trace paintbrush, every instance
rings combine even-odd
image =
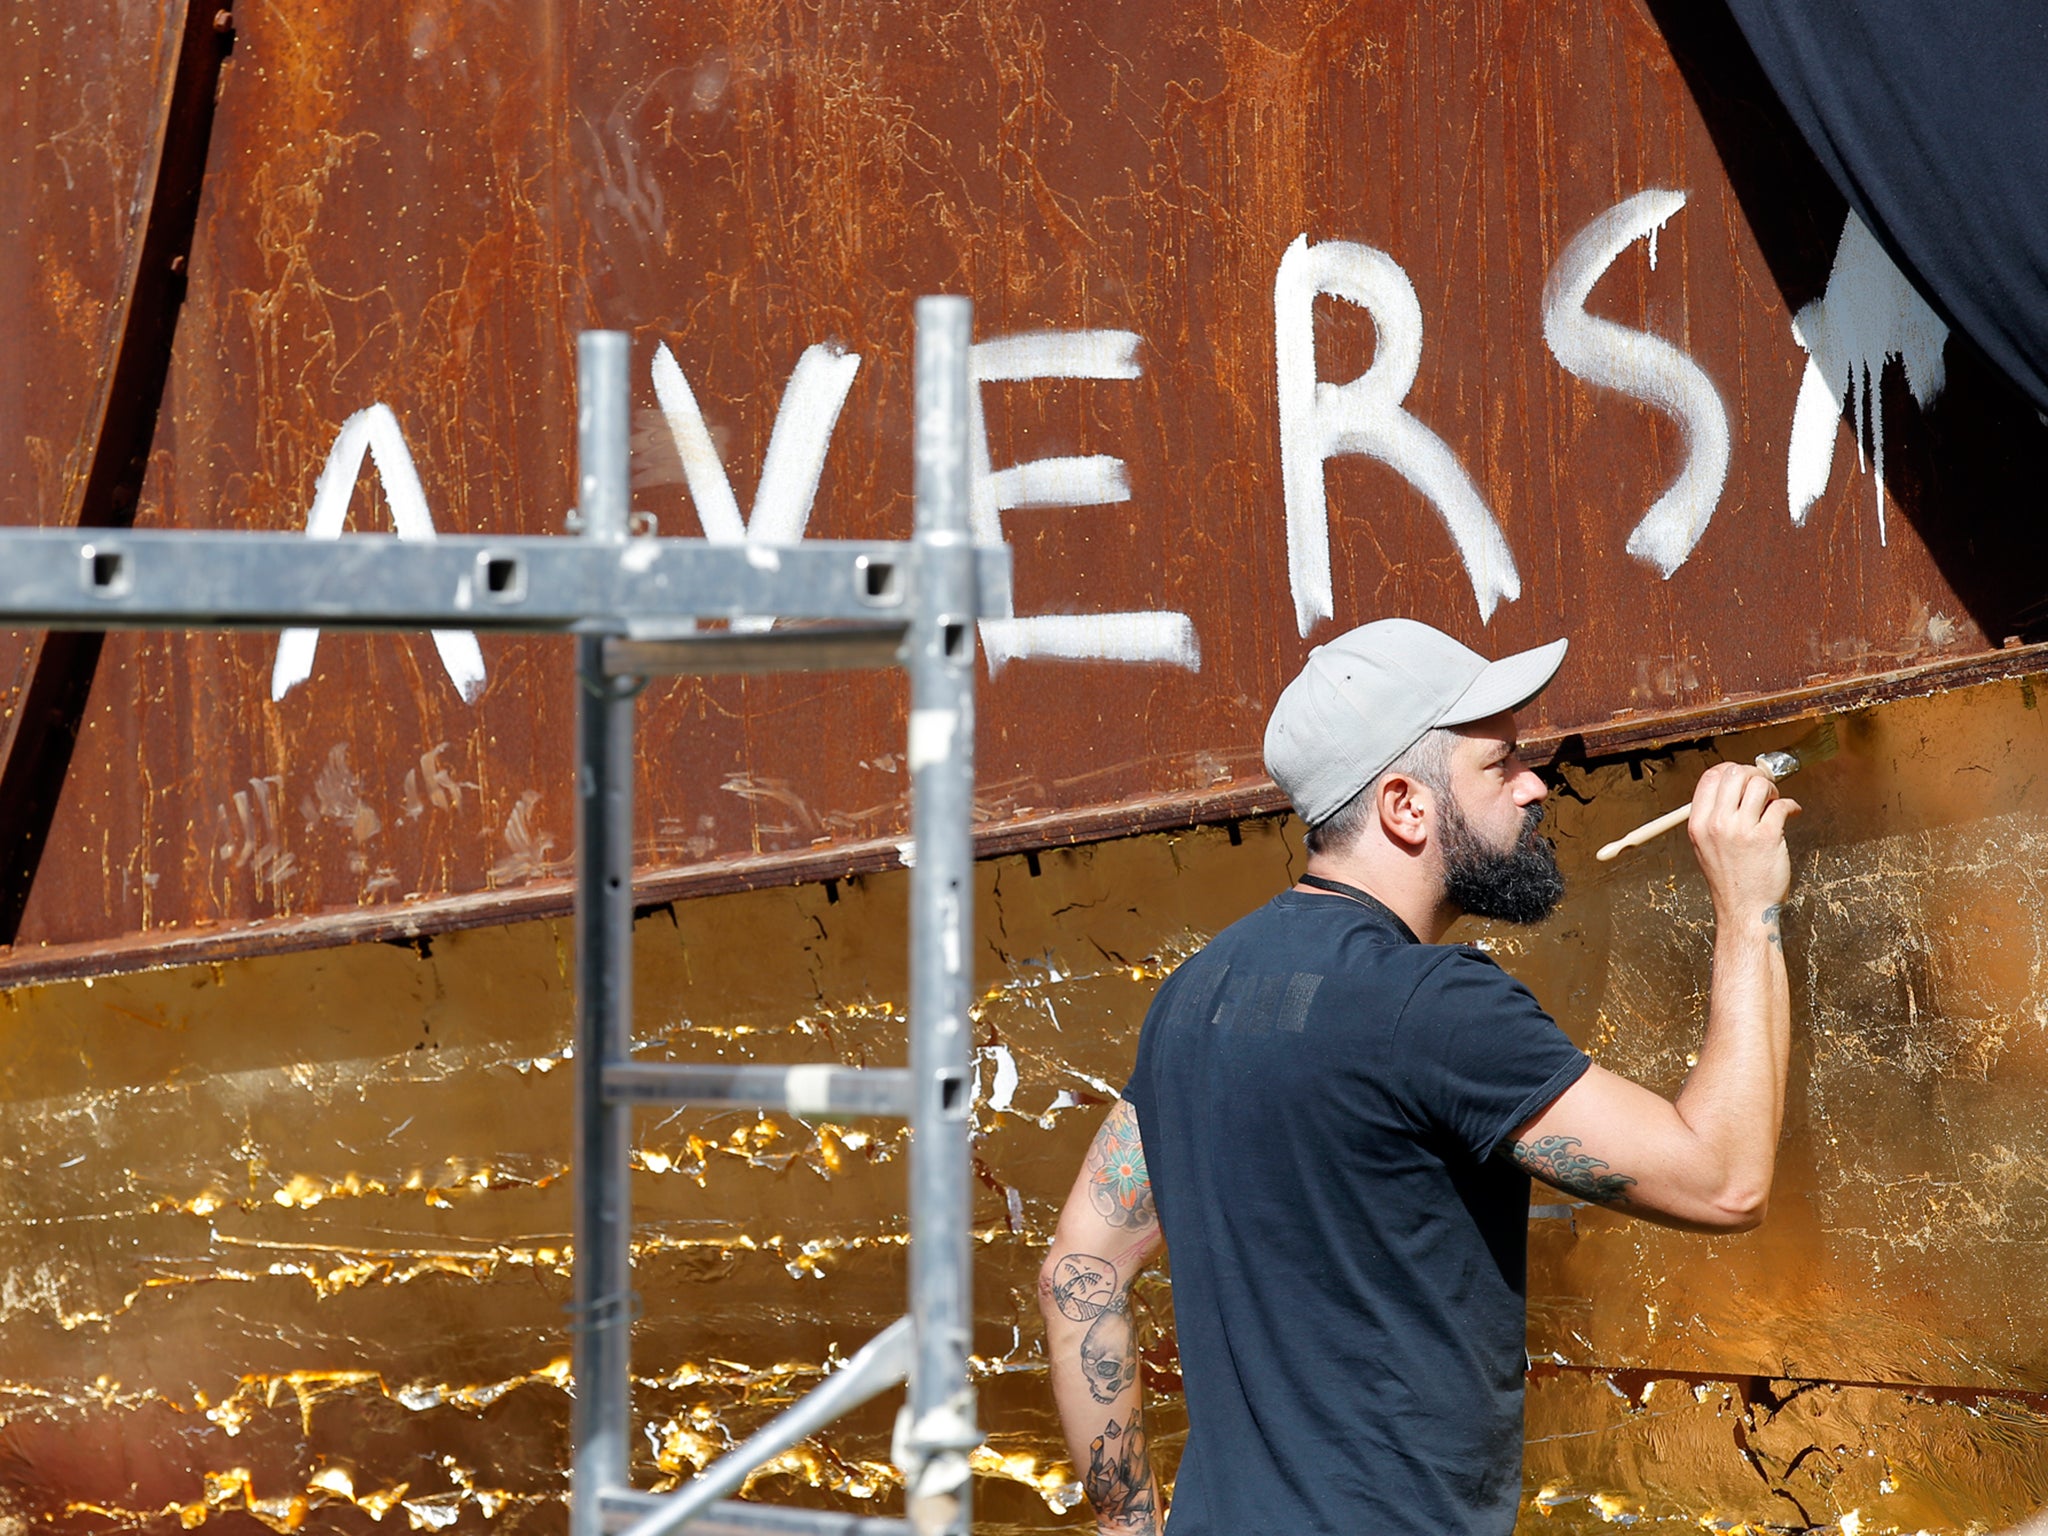
[[[1834,717],[1826,717],[1790,748],[1765,752],[1755,758],[1755,765],[1774,781],[1780,781],[1804,767],[1832,758],[1840,750]],[[1664,814],[1600,848],[1595,856],[1598,861],[1610,861],[1627,849],[1638,846],[1685,822],[1691,813],[1689,803]]]

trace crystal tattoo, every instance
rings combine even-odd
[[[1116,1523],[1135,1536],[1151,1536],[1158,1531],[1156,1494],[1141,1410],[1133,1410],[1124,1426],[1112,1418],[1090,1445],[1090,1463],[1083,1476],[1083,1485],[1101,1521]]]

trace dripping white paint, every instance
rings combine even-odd
[[[1857,440],[1860,463],[1867,442],[1872,466],[1880,545],[1885,543],[1884,437],[1881,382],[1887,362],[1898,361],[1913,399],[1922,410],[1931,406],[1944,388],[1947,328],[1852,211],[1847,215],[1823,296],[1800,308],[1792,324],[1793,337],[1809,354],[1795,407],[1787,467],[1788,506],[1793,525],[1803,525],[1811,507],[1826,489],[1833,463],[1839,420],[1847,413]]]

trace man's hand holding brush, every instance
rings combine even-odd
[[[1715,906],[1717,926],[1763,922],[1773,943],[1778,943],[1778,914],[1791,884],[1791,866],[1784,832],[1787,821],[1801,810],[1798,803],[1782,795],[1771,773],[1760,767],[1722,762],[1710,768],[1699,782],[1688,809],[1688,832]]]
[[[1597,1181],[1558,1186],[1655,1222],[1700,1231],[1744,1230],[1761,1222],[1767,1209],[1781,1124],[1789,1057],[1789,988],[1779,918],[1792,875],[1784,827],[1799,806],[1781,795],[1768,768],[1723,762],[1705,772],[1684,815],[1714,905],[1715,929],[1708,1017],[1692,1071],[1673,1102],[1595,1064],[1557,1101],[1514,1134],[1515,1157],[1544,1178],[1541,1156],[1569,1153],[1574,1165],[1597,1172]]]

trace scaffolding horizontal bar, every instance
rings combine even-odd
[[[905,1520],[861,1516],[848,1513],[727,1501],[720,1501],[686,1527],[691,1536],[911,1536],[912,1528]],[[663,1506],[667,1496],[630,1489],[600,1493],[599,1502],[604,1528],[610,1532],[622,1531]]]
[[[751,632],[720,631],[663,638],[634,636],[606,638],[604,652],[605,671],[614,676],[721,675],[891,667],[898,664],[908,624],[897,623]]]
[[[0,627],[70,629],[323,629],[624,633],[694,619],[734,619],[751,615],[871,621],[909,611],[921,556],[910,542],[809,540],[784,547],[645,537],[616,541],[562,537],[453,535],[424,541],[368,534],[321,540],[294,534],[164,530],[124,531],[0,528]],[[982,611],[1009,612],[1009,553],[1004,546],[976,550]]]
[[[911,1078],[907,1069],[843,1067],[825,1064],[726,1066],[630,1062],[608,1064],[601,1073],[605,1097],[617,1101],[669,1104],[722,1105],[780,1110],[803,1117],[835,1115],[908,1115],[912,1101]]]

